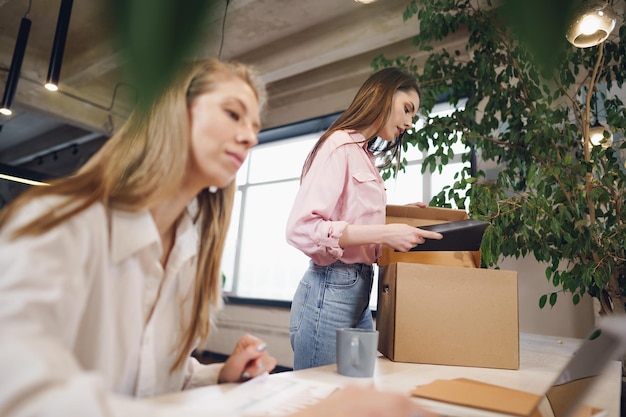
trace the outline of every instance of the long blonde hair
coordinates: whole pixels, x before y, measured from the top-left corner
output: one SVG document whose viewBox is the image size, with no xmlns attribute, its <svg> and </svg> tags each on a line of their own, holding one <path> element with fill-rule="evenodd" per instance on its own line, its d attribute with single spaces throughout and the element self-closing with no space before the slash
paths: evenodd
<svg viewBox="0 0 626 417">
<path fill-rule="evenodd" d="M 189 106 L 199 95 L 209 92 L 225 77 L 238 77 L 253 88 L 261 109 L 265 101 L 265 88 L 258 75 L 251 68 L 239 63 L 225 63 L 212 58 L 185 65 L 171 84 L 148 109 L 133 112 L 127 121 L 76 175 L 53 181 L 49 186 L 33 187 L 23 193 L 0 212 L 0 227 L 4 226 L 18 211 L 34 198 L 50 195 L 58 195 L 70 197 L 13 233 L 13 238 L 43 234 L 99 201 L 108 207 L 136 212 L 145 210 L 172 194 L 181 184 L 188 164 L 190 140 Z M 232 209 L 236 186 L 234 182 L 213 194 L 204 189 L 197 195 L 198 215 L 194 220 L 199 226 L 200 235 L 194 295 L 191 318 L 178 343 L 178 353 L 171 370 L 180 368 L 199 339 L 203 342 L 209 334 L 211 306 L 218 306 L 220 295 L 221 259 Z"/>
</svg>

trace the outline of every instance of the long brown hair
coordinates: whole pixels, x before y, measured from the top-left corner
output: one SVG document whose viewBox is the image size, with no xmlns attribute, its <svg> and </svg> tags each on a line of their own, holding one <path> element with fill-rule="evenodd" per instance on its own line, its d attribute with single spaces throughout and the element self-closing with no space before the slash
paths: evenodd
<svg viewBox="0 0 626 417">
<path fill-rule="evenodd" d="M 265 101 L 265 88 L 256 72 L 243 64 L 222 62 L 214 59 L 208 59 L 185 65 L 171 84 L 148 109 L 134 112 L 116 134 L 73 176 L 53 181 L 49 186 L 33 187 L 23 193 L 0 212 L 0 227 L 4 226 L 18 211 L 35 198 L 50 195 L 67 196 L 60 203 L 32 221 L 14 231 L 13 238 L 43 234 L 99 201 L 108 207 L 135 212 L 145 210 L 172 194 L 181 184 L 188 165 L 190 134 L 189 106 L 199 95 L 212 91 L 224 77 L 239 77 L 255 91 L 261 109 Z M 221 259 L 232 209 L 236 187 L 234 182 L 213 194 L 203 189 L 197 197 L 198 215 L 194 220 L 199 226 L 199 244 L 194 295 L 191 318 L 178 343 L 178 354 L 171 370 L 180 368 L 199 339 L 203 342 L 209 334 L 211 309 L 218 305 L 220 295 Z"/>
<path fill-rule="evenodd" d="M 389 118 L 394 94 L 397 90 L 406 91 L 413 90 L 420 94 L 419 86 L 414 76 L 395 67 L 389 67 L 372 74 L 361 86 L 349 107 L 341 114 L 316 143 L 305 161 L 302 172 L 302 178 L 306 175 L 321 146 L 332 133 L 339 130 L 355 130 L 360 131 L 374 125 L 381 127 L 385 125 Z M 388 154 L 385 159 L 389 165 L 401 148 L 401 138 L 399 137 L 381 147 L 376 147 L 376 137 L 366 139 L 369 143 L 370 149 L 379 154 Z M 380 168 L 388 166 L 386 164 Z"/>
</svg>

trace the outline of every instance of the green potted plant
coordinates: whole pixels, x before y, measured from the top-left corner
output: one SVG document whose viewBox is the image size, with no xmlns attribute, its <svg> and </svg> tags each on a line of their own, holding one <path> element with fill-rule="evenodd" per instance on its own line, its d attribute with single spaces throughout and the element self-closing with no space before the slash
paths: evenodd
<svg viewBox="0 0 626 417">
<path fill-rule="evenodd" d="M 509 24 L 502 8 L 497 8 L 488 0 L 411 0 L 403 15 L 408 24 L 419 24 L 420 32 L 414 39 L 416 56 L 377 57 L 372 64 L 376 68 L 395 64 L 415 73 L 422 86 L 422 106 L 426 121 L 424 128 L 411 132 L 405 145 L 431 150 L 422 167 L 432 172 L 448 162 L 453 152 L 452 145 L 459 140 L 467 146 L 464 162 L 476 157 L 481 162 L 474 171 L 468 167 L 457 173 L 454 185 L 445 188 L 431 201 L 431 205 L 450 207 L 453 203 L 468 210 L 472 218 L 491 222 L 482 242 L 482 264 L 487 267 L 496 267 L 501 258 L 533 256 L 538 261 L 547 263 L 546 277 L 555 287 L 554 291 L 541 297 L 538 305 L 555 304 L 561 291 L 572 293 L 576 305 L 586 293 L 599 300 L 601 314 L 624 314 L 626 298 L 626 145 L 624 138 L 626 111 L 617 93 L 626 78 L 626 25 L 616 28 L 608 40 L 595 47 L 577 48 L 563 40 L 544 66 L 538 59 L 542 57 Z M 466 98 L 465 105 L 446 117 L 430 117 L 429 112 L 441 98 L 453 105 Z M 465 49 L 449 50 L 436 46 L 440 42 L 465 33 L 468 40 Z M 590 132 L 597 123 L 610 130 L 592 145 Z M 425 62 L 417 64 L 420 51 L 429 52 Z"/>
</svg>

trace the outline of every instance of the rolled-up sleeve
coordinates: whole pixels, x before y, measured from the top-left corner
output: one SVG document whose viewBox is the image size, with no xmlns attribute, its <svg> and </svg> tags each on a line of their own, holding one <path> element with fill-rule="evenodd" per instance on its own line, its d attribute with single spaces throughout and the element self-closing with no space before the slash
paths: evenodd
<svg viewBox="0 0 626 417">
<path fill-rule="evenodd" d="M 328 265 L 343 256 L 343 250 L 339 245 L 339 239 L 348 223 L 343 220 L 331 220 L 333 214 L 341 203 L 347 168 L 345 146 L 336 147 L 332 146 L 326 146 L 321 149 L 307 174 L 303 179 L 287 223 L 287 239 L 288 243 L 299 249 L 319 265 Z"/>
</svg>

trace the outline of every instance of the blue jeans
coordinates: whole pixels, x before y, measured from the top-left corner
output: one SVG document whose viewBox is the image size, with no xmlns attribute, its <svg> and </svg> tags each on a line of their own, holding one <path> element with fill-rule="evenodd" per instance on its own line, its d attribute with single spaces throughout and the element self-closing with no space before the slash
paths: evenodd
<svg viewBox="0 0 626 417">
<path fill-rule="evenodd" d="M 373 329 L 373 322 L 369 304 L 373 278 L 373 269 L 371 265 L 361 264 L 345 264 L 339 260 L 328 266 L 320 266 L 312 262 L 299 284 L 293 299 L 290 316 L 290 339 L 294 354 L 294 370 L 336 363 L 336 328 L 347 327 Z"/>
</svg>

